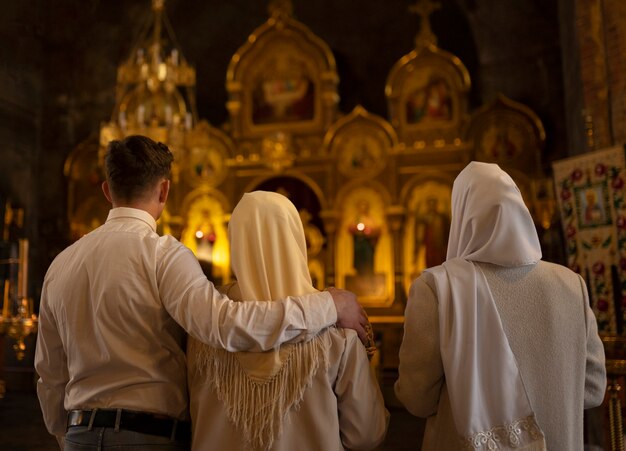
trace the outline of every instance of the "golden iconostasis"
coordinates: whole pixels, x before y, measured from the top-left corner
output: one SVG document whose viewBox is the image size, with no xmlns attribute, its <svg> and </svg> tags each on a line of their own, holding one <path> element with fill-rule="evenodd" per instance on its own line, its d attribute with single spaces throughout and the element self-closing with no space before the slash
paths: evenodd
<svg viewBox="0 0 626 451">
<path fill-rule="evenodd" d="M 108 207 L 100 192 L 102 154 L 109 140 L 140 133 L 169 145 L 175 156 L 170 199 L 159 224 L 160 232 L 174 235 L 195 252 L 208 276 L 218 284 L 231 280 L 227 228 L 230 213 L 245 192 L 262 189 L 284 193 L 299 209 L 305 229 L 312 277 L 317 287 L 337 286 L 354 291 L 379 327 L 400 326 L 409 284 L 425 268 L 443 262 L 450 218 L 450 192 L 455 177 L 470 160 L 494 162 L 509 171 L 520 187 L 540 230 L 553 230 L 557 223 L 552 192 L 541 169 L 541 154 L 546 134 L 536 114 L 525 106 L 503 96 L 471 112 L 467 100 L 472 80 L 462 60 L 437 46 L 437 39 L 428 26 L 423 25 L 415 40 L 415 48 L 407 54 L 398 53 L 397 63 L 390 67 L 386 85 L 380 87 L 387 97 L 388 118 L 378 116 L 359 106 L 348 112 L 339 111 L 339 79 L 334 54 L 322 38 L 292 16 L 290 1 L 271 1 L 268 20 L 260 24 L 232 57 L 226 73 L 228 123 L 219 129 L 198 117 L 193 92 L 197 77 L 168 29 L 162 26 L 164 15 L 163 1 L 153 0 L 153 26 L 144 33 L 118 70 L 117 100 L 110 121 L 102 125 L 98 142 L 88 141 L 78 146 L 66 161 L 65 172 L 68 179 L 68 213 L 74 240 L 105 221 Z M 427 0 L 416 3 L 416 11 L 427 25 L 433 3 Z"/>
</svg>

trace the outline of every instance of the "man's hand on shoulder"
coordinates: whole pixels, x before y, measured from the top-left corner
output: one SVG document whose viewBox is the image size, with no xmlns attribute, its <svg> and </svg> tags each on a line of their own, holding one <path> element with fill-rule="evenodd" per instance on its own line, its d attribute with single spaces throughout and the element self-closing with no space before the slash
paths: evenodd
<svg viewBox="0 0 626 451">
<path fill-rule="evenodd" d="M 355 294 L 351 292 L 333 287 L 329 287 L 327 290 L 332 296 L 337 312 L 337 326 L 355 330 L 364 344 L 368 341 L 366 327 L 369 323 L 367 316 L 363 308 L 358 302 Z"/>
</svg>

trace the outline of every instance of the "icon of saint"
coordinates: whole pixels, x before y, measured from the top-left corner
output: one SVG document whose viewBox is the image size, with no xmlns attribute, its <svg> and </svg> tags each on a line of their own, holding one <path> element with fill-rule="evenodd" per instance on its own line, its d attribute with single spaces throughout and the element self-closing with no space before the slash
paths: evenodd
<svg viewBox="0 0 626 451">
<path fill-rule="evenodd" d="M 436 266 L 441 264 L 445 261 L 447 253 L 447 246 L 450 224 L 448 216 L 439 210 L 439 203 L 437 198 L 433 197 L 429 197 L 426 201 L 426 211 L 422 214 L 418 215 L 416 219 L 415 248 L 415 259 L 417 262 L 420 252 L 424 252 L 424 261 L 426 268 Z"/>
<path fill-rule="evenodd" d="M 366 199 L 360 199 L 357 204 L 357 213 L 353 222 L 349 225 L 348 230 L 353 238 L 353 265 L 357 275 L 370 275 L 374 273 L 374 258 L 376 245 L 380 236 L 381 230 L 370 213 L 370 204 Z"/>
</svg>

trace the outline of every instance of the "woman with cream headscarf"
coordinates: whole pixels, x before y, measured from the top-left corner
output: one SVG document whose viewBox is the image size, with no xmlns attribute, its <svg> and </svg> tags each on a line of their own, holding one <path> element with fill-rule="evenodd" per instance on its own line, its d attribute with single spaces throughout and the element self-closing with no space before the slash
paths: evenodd
<svg viewBox="0 0 626 451">
<path fill-rule="evenodd" d="M 188 347 L 188 375 L 193 434 L 192 445 L 193 450 L 344 450 L 343 446 L 356 449 L 370 449 L 378 445 L 385 436 L 388 416 L 379 387 L 370 369 L 365 349 L 354 331 L 330 328 L 305 343 L 287 344 L 266 353 L 231 353 L 206 346 L 191 338 Z M 232 299 L 269 301 L 314 292 L 307 264 L 307 253 L 303 227 L 297 210 L 287 198 L 277 193 L 257 191 L 244 195 L 232 213 L 228 229 L 231 248 L 231 264 L 238 282 L 225 288 Z"/>
<path fill-rule="evenodd" d="M 412 284 L 405 312 L 405 332 L 400 351 L 399 378 L 395 386 L 397 397 L 415 416 L 428 417 L 422 449 L 442 451 L 463 449 L 478 450 L 583 450 L 583 410 L 602 403 L 606 381 L 603 350 L 583 279 L 567 268 L 541 261 L 541 250 L 532 218 L 514 181 L 495 164 L 471 162 L 456 178 L 452 192 L 452 220 L 446 260 L 442 265 L 429 269 Z"/>
</svg>

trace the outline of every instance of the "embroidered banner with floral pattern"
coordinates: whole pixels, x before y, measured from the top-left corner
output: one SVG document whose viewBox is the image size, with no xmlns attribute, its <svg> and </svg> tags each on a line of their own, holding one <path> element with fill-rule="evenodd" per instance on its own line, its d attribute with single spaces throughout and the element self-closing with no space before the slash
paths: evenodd
<svg viewBox="0 0 626 451">
<path fill-rule="evenodd" d="M 556 193 L 560 208 L 565 237 L 568 267 L 585 277 L 590 294 L 590 303 L 598 321 L 599 333 L 611 334 L 622 333 L 626 309 L 626 206 L 624 202 L 624 193 L 626 162 L 623 147 L 618 146 L 558 161 L 553 164 Z"/>
</svg>

